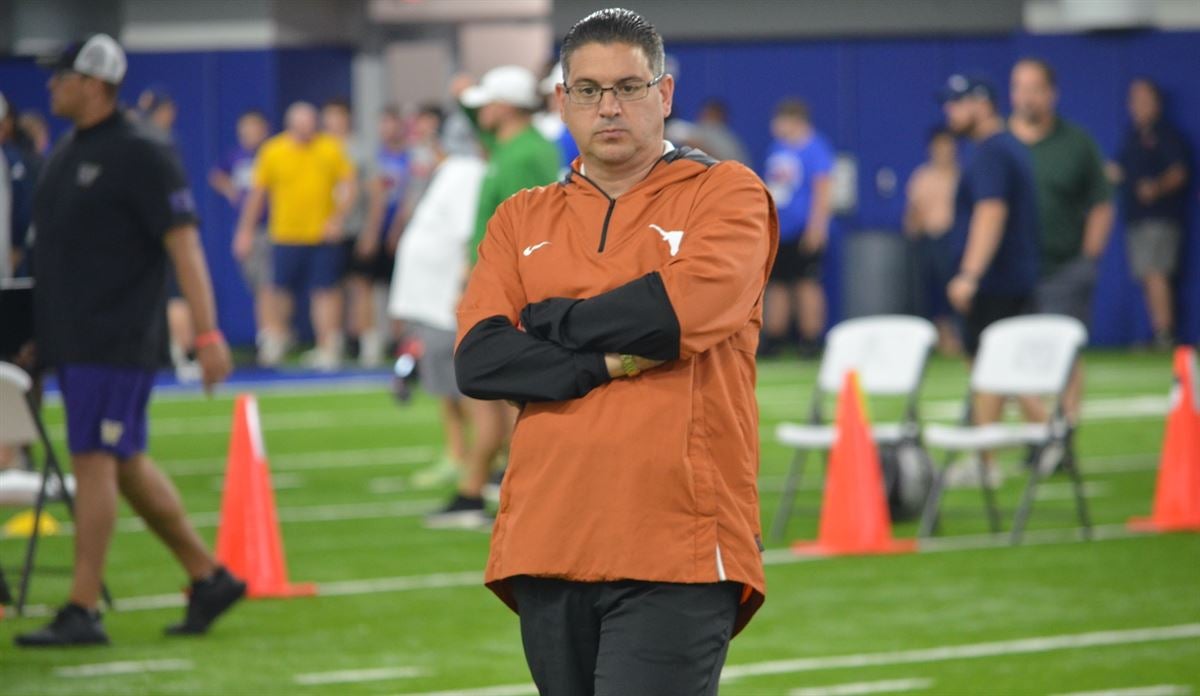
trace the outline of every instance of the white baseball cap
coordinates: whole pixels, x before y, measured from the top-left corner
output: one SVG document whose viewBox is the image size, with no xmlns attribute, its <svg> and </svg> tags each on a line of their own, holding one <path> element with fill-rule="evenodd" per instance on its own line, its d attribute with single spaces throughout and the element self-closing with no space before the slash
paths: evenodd
<svg viewBox="0 0 1200 696">
<path fill-rule="evenodd" d="M 463 91 L 460 98 L 463 105 L 469 108 L 478 108 L 490 103 L 504 103 L 523 108 L 537 109 L 543 101 L 538 94 L 537 80 L 532 72 L 522 67 L 510 65 L 494 68 L 486 73 L 479 84 Z"/>
<path fill-rule="evenodd" d="M 561 61 L 559 61 L 553 67 L 547 76 L 543 78 L 539 85 L 540 90 L 543 95 L 550 95 L 556 93 L 556 86 L 564 80 L 563 70 Z"/>
<path fill-rule="evenodd" d="M 107 34 L 95 34 L 84 41 L 71 44 L 60 55 L 42 63 L 55 71 L 66 70 L 89 76 L 114 85 L 120 84 L 125 76 L 127 65 L 126 54 L 117 41 Z"/>
</svg>

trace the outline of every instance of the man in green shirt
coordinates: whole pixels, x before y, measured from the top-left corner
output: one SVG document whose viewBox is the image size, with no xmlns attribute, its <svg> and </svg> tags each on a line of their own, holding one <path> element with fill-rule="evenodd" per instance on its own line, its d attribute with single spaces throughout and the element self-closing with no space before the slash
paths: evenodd
<svg viewBox="0 0 1200 696">
<path fill-rule="evenodd" d="M 1056 112 L 1058 95 L 1054 69 L 1041 59 L 1025 58 L 1015 63 L 1011 75 L 1010 95 L 1013 107 L 1009 125 L 1011 132 L 1031 149 L 1039 207 L 1041 279 L 1035 293 L 1038 312 L 1072 316 L 1089 325 L 1097 262 L 1108 242 L 1114 218 L 1111 187 L 1105 175 L 1103 161 L 1094 141 L 1083 129 L 1059 117 Z M 1066 400 L 1068 421 L 1074 426 L 1078 423 L 1081 409 L 1083 378 L 1082 367 L 1077 364 L 1069 385 Z"/>
<path fill-rule="evenodd" d="M 486 73 L 478 85 L 471 86 L 459 79 L 451 89 L 473 123 L 488 160 L 488 168 L 481 183 L 471 249 L 472 263 L 476 260 L 477 249 L 485 234 L 488 221 L 501 203 L 520 190 L 551 184 L 557 179 L 560 163 L 558 148 L 545 139 L 532 123 L 533 114 L 543 105 L 532 71 L 516 66 L 501 66 Z M 490 527 L 491 519 L 484 511 L 482 492 L 490 474 L 492 463 L 510 435 L 516 415 L 515 408 L 503 401 L 468 401 L 475 434 L 455 496 L 444 509 L 426 518 L 427 526 L 438 528 L 469 528 Z"/>
</svg>

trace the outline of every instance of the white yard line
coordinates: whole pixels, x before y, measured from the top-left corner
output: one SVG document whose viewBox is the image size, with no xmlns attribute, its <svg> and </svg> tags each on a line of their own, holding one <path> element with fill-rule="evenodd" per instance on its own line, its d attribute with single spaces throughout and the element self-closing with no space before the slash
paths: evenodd
<svg viewBox="0 0 1200 696">
<path fill-rule="evenodd" d="M 924 678 L 899 679 L 858 682 L 812 687 L 798 688 L 790 691 L 788 696 L 863 696 L 871 694 L 906 692 L 929 689 L 933 686 L 935 680 Z"/>
<path fill-rule="evenodd" d="M 187 671 L 194 669 L 194 664 L 191 660 L 169 659 L 161 660 L 129 661 L 120 661 L 80 665 L 56 668 L 53 673 L 60 678 L 89 678 L 103 676 L 137 674 L 152 672 Z"/>
<path fill-rule="evenodd" d="M 1193 693 L 1190 687 L 1183 685 L 1169 685 L 1163 684 L 1129 688 L 1109 689 L 1093 691 L 1064 693 L 1055 696 L 1187 696 Z"/>
<path fill-rule="evenodd" d="M 838 669 L 872 667 L 906 664 L 923 664 L 954 660 L 1029 654 L 1075 649 L 1118 646 L 1143 643 L 1200 638 L 1200 622 L 1169 626 L 1035 637 L 1003 641 L 943 646 L 932 648 L 760 662 L 726 667 L 722 674 L 722 681 L 752 677 Z"/>
<path fill-rule="evenodd" d="M 918 541 L 920 553 L 932 553 L 973 550 L 1012 548 L 1009 533 L 985 534 L 929 538 Z M 1083 538 L 1081 528 L 1060 528 L 1061 529 L 1028 530 L 1022 538 L 1021 547 L 1050 545 L 1080 542 Z M 798 555 L 788 548 L 775 548 L 763 552 L 764 564 L 768 566 L 810 562 L 823 558 L 815 555 Z M 1093 526 L 1093 542 L 1130 539 L 1143 534 L 1131 531 L 1123 524 Z"/>
<path fill-rule="evenodd" d="M 421 516 L 433 512 L 445 500 L 438 498 L 386 502 L 374 502 L 307 506 L 277 507 L 278 521 L 286 523 L 320 522 L 395 518 Z M 220 511 L 189 513 L 188 518 L 196 528 L 213 528 L 220 524 Z M 124 517 L 117 520 L 116 531 L 123 533 L 131 533 L 147 531 L 144 522 L 139 517 Z M 72 535 L 75 527 L 69 522 L 60 522 L 59 535 Z"/>
<path fill-rule="evenodd" d="M 293 683 L 304 686 L 319 686 L 339 684 L 361 683 L 411 678 L 423 676 L 426 671 L 415 667 L 393 667 L 391 668 L 375 668 L 299 674 L 293 676 Z"/>
<path fill-rule="evenodd" d="M 268 445 L 267 457 L 271 471 L 302 471 L 368 467 L 392 464 L 413 464 L 430 462 L 437 454 L 437 448 L 430 446 L 387 447 L 272 454 Z M 163 460 L 159 462 L 170 476 L 219 475 L 225 471 L 226 457 L 207 457 L 204 458 Z"/>
<path fill-rule="evenodd" d="M 321 597 L 354 596 L 408 591 L 452 589 L 469 587 L 478 588 L 482 586 L 483 570 L 472 570 L 357 580 L 333 581 L 318 584 L 317 595 Z M 921 542 L 921 553 L 952 552 L 956 551 L 1011 548 L 1007 534 L 982 534 L 928 539 Z M 119 598 L 115 600 L 118 611 L 133 611 L 154 610 L 182 606 L 184 602 L 182 593 Z M 1031 546 L 1076 543 L 1082 538 L 1079 528 L 1047 529 L 1026 532 L 1022 546 Z M 796 555 L 789 548 L 776 548 L 764 552 L 764 565 L 771 566 L 820 561 L 820 557 Z M 1128 531 L 1125 526 L 1113 524 L 1093 528 L 1095 542 L 1129 539 L 1140 535 Z M 53 615 L 54 608 L 44 605 L 34 605 L 26 608 L 26 615 L 37 617 Z"/>
<path fill-rule="evenodd" d="M 1154 642 L 1200 638 L 1200 622 L 1170 626 L 1045 636 L 994 642 L 952 645 L 920 649 L 769 661 L 726 666 L 721 675 L 722 682 L 755 677 L 841 669 L 941 662 L 955 660 L 1043 653 L 1066 650 L 1116 646 Z M 479 688 L 430 692 L 412 692 L 399 696 L 524 696 L 538 693 L 531 684 L 510 684 Z"/>
<path fill-rule="evenodd" d="M 538 696 L 539 692 L 533 684 L 509 684 L 472 689 L 439 691 L 433 692 L 410 692 L 396 696 Z"/>
</svg>

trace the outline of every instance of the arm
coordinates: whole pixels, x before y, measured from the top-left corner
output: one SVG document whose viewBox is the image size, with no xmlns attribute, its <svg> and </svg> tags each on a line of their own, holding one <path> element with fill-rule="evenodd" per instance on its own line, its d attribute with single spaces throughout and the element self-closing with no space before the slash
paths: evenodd
<svg viewBox="0 0 1200 696">
<path fill-rule="evenodd" d="M 497 211 L 479 248 L 479 261 L 472 272 L 458 311 L 459 338 L 455 353 L 455 372 L 460 391 L 473 398 L 524 401 L 560 401 L 582 397 L 608 380 L 611 372 L 602 352 L 576 352 L 520 331 L 516 326 L 518 308 L 526 303 L 516 264 L 518 255 L 511 238 L 510 205 L 504 205 Z"/>
<path fill-rule="evenodd" d="M 657 271 L 587 300 L 555 298 L 527 306 L 520 316 L 527 331 L 570 349 L 635 354 L 656 360 L 688 359 L 740 331 L 750 320 L 761 295 L 778 236 L 778 226 L 773 207 L 759 179 L 741 165 L 724 164 L 710 175 L 691 215 L 693 229 L 685 231 L 678 254 Z"/>
<path fill-rule="evenodd" d="M 381 177 L 374 177 L 368 187 L 368 202 L 364 225 L 355 247 L 355 254 L 362 259 L 367 259 L 376 253 L 379 235 L 375 233 L 382 225 L 384 214 L 386 198 Z"/>
<path fill-rule="evenodd" d="M 1107 245 L 1112 230 L 1114 218 L 1114 207 L 1111 201 L 1104 201 L 1093 206 L 1089 212 L 1085 224 L 1082 252 L 1085 257 L 1092 260 L 1099 259 Z"/>
<path fill-rule="evenodd" d="M 335 208 L 325 226 L 325 242 L 337 242 L 341 240 L 344 233 L 343 227 L 347 216 L 357 200 L 359 193 L 359 188 L 354 174 L 355 170 L 351 164 L 349 175 L 341 179 L 334 191 L 335 203 Z"/>
<path fill-rule="evenodd" d="M 1158 177 L 1143 179 L 1137 183 L 1137 194 L 1142 203 L 1149 204 L 1157 200 L 1170 195 L 1182 188 L 1185 184 L 1187 179 L 1187 172 L 1186 165 L 1177 162 L 1169 167 Z"/>
<path fill-rule="evenodd" d="M 902 228 L 905 235 L 911 238 L 918 237 L 920 230 L 921 213 L 919 207 L 918 198 L 920 169 L 910 178 L 906 187 L 906 201 L 902 219 Z"/>
<path fill-rule="evenodd" d="M 248 193 L 237 226 L 233 241 L 233 254 L 239 260 L 244 260 L 248 257 L 252 250 L 256 224 L 261 217 L 266 198 L 266 189 L 256 184 Z"/>
<path fill-rule="evenodd" d="M 824 249 L 828 238 L 828 230 L 832 207 L 832 175 L 824 174 L 817 177 L 814 181 L 813 197 L 811 203 L 807 228 L 803 239 L 808 250 L 814 252 Z"/>
<path fill-rule="evenodd" d="M 197 340 L 197 359 L 202 368 L 204 388 L 208 391 L 227 378 L 232 369 L 229 349 L 217 328 L 215 306 L 211 282 L 204 254 L 199 241 L 199 235 L 194 225 L 188 224 L 172 228 L 165 236 L 164 243 L 173 264 L 181 291 L 190 308 Z"/>
<path fill-rule="evenodd" d="M 966 246 L 958 273 L 948 286 L 948 295 L 951 302 L 959 312 L 965 313 L 969 310 L 980 280 L 988 268 L 1003 237 L 1004 227 L 1008 212 L 1007 205 L 1002 199 L 985 199 L 976 203 L 972 213 Z"/>
<path fill-rule="evenodd" d="M 232 179 L 227 171 L 215 166 L 209 173 L 208 182 L 210 186 L 227 200 L 231 205 L 235 205 L 237 201 L 237 191 Z"/>
</svg>

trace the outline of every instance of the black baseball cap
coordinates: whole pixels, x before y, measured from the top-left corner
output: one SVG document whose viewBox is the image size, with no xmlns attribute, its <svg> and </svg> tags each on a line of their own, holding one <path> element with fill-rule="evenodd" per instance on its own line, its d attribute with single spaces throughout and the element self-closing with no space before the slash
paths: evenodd
<svg viewBox="0 0 1200 696">
<path fill-rule="evenodd" d="M 40 65 L 56 72 L 69 71 L 89 76 L 114 85 L 119 85 L 125 76 L 127 65 L 125 52 L 116 40 L 105 34 L 95 34 L 82 41 L 74 42 L 66 47 L 62 52 L 39 60 Z"/>
<path fill-rule="evenodd" d="M 994 104 L 996 100 L 996 90 L 986 78 L 956 73 L 948 78 L 946 83 L 937 95 L 938 102 L 944 103 L 970 97 L 984 98 Z"/>
</svg>

